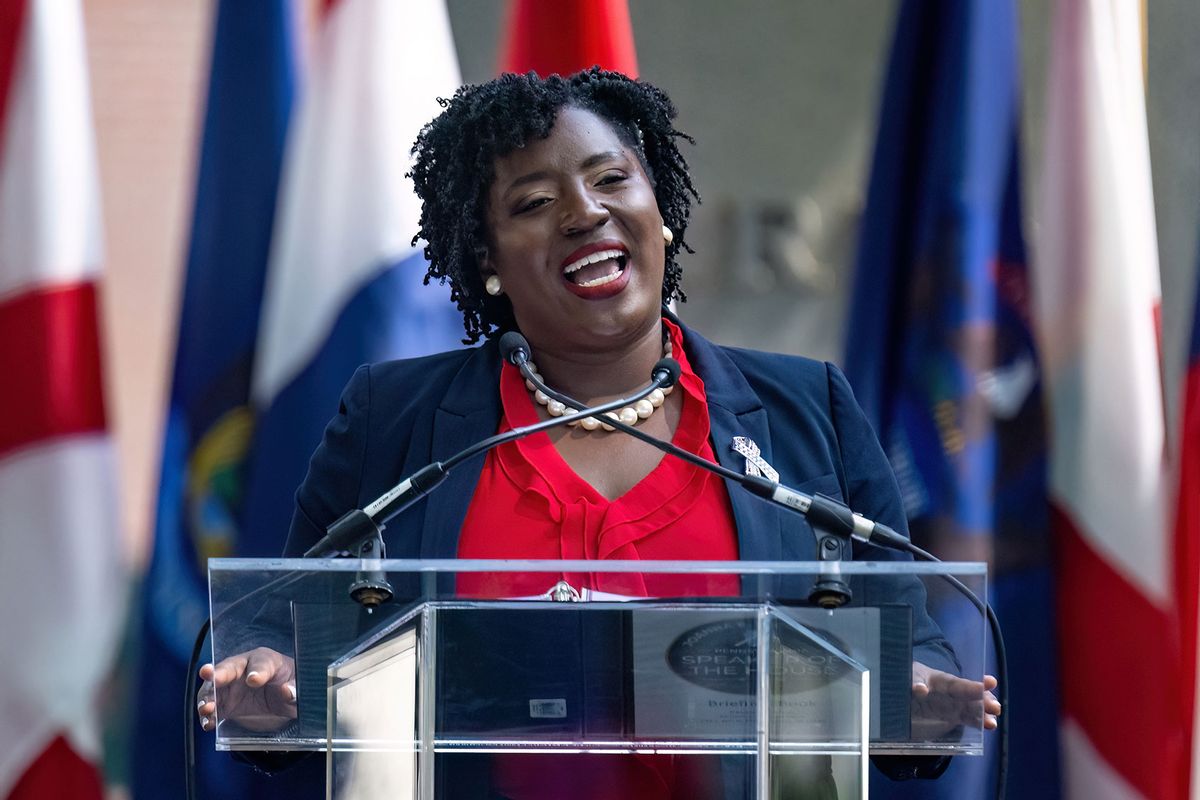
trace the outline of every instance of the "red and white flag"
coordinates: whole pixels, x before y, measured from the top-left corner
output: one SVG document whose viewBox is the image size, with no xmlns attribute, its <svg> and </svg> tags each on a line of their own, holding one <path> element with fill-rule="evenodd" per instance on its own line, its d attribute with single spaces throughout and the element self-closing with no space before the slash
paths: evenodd
<svg viewBox="0 0 1200 800">
<path fill-rule="evenodd" d="M 507 18 L 507 33 L 500 66 L 502 72 L 524 73 L 533 70 L 543 76 L 554 74 L 566 75 L 595 66 L 637 77 L 638 72 L 632 26 L 627 0 L 510 0 Z"/>
<path fill-rule="evenodd" d="M 1191 759 L 1191 798 L 1200 798 L 1200 741 L 1195 728 L 1200 721 L 1200 710 L 1197 706 L 1197 662 L 1200 634 L 1200 525 L 1200 287 L 1196 294 L 1190 343 L 1183 381 L 1183 405 L 1180 438 L 1174 553 L 1176 580 L 1180 598 L 1179 618 L 1182 653 L 1187 656 L 1183 662 L 1183 685 L 1192 687 L 1192 691 L 1184 697 L 1184 709 L 1192 708 L 1192 726 L 1189 732 Z"/>
<path fill-rule="evenodd" d="M 101 218 L 81 12 L 78 0 L 9 0 L 0 12 L 0 377 L 0 609 L 0 798 L 101 797 L 98 697 L 115 649 L 125 591 L 121 545 L 117 533 L 113 451 L 106 431 L 96 294 L 101 258 Z"/>
<path fill-rule="evenodd" d="M 1196 727 L 1200 722 L 1200 710 L 1197 706 L 1197 657 L 1200 653 L 1200 543 L 1200 273 L 1198 273 L 1190 340 L 1182 382 L 1183 386 L 1179 452 L 1174 559 L 1180 602 L 1179 617 L 1182 652 L 1190 657 L 1184 659 L 1183 684 L 1192 687 L 1190 695 L 1185 698 L 1185 707 L 1193 710 L 1190 738 L 1192 779 L 1191 798 L 1200 798 L 1200 741 Z"/>
<path fill-rule="evenodd" d="M 1063 766 L 1066 796 L 1081 800 L 1139 798 L 1182 800 L 1188 791 L 1188 738 L 1192 715 L 1182 678 L 1189 673 L 1178 637 L 1182 590 L 1172 563 L 1175 545 L 1168 507 L 1170 492 L 1160 361 L 1160 285 L 1145 109 L 1139 7 L 1128 0 L 1058 0 L 1054 16 L 1039 215 L 1033 271 L 1039 340 L 1050 407 L 1051 486 L 1058 564 Z"/>
</svg>

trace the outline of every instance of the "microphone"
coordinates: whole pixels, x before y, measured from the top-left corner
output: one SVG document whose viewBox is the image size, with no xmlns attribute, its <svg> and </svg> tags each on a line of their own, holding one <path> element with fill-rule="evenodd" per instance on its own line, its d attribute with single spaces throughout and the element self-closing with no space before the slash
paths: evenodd
<svg viewBox="0 0 1200 800">
<path fill-rule="evenodd" d="M 852 512 L 845 504 L 821 494 L 809 495 L 763 477 L 740 474 L 683 449 L 670 442 L 656 438 L 633 426 L 622 423 L 609 417 L 604 420 L 607 424 L 662 451 L 742 485 L 754 494 L 777 505 L 783 506 L 808 518 L 813 526 L 835 533 L 842 538 L 867 543 L 872 542 L 893 548 L 907 549 L 909 540 L 889 527 Z M 526 339 L 517 331 L 509 331 L 500 338 L 501 355 L 521 371 L 523 377 L 549 397 L 573 408 L 581 406 L 578 401 L 547 386 L 528 367 L 530 349 Z M 672 358 L 664 358 L 655 364 L 652 374 L 656 376 L 662 371 L 669 372 L 669 380 L 663 385 L 674 385 L 679 379 L 682 367 Z"/>
<path fill-rule="evenodd" d="M 668 454 L 673 455 L 701 468 L 740 483 L 757 496 L 801 514 L 810 520 L 816 537 L 816 556 L 819 561 L 836 562 L 847 559 L 845 544 L 849 538 L 870 538 L 875 524 L 864 519 L 857 528 L 849 508 L 826 496 L 814 497 L 792 490 L 766 478 L 742 475 L 679 448 L 672 443 L 651 436 L 631 426 L 609 419 L 608 424 Z M 524 377 L 538 390 L 568 407 L 579 406 L 578 402 L 567 396 L 552 390 L 536 377 L 528 363 L 528 346 L 521 334 L 510 332 L 502 346 L 507 359 L 521 370 Z M 823 576 L 813 585 L 808 601 L 825 608 L 837 608 L 851 601 L 852 595 L 849 585 L 837 574 Z M 673 359 L 662 359 L 654 369 L 670 369 L 664 362 L 674 365 L 673 378 L 677 379 L 681 368 Z"/>
<path fill-rule="evenodd" d="M 508 331 L 502 335 L 499 341 L 499 349 L 502 359 L 506 362 L 519 367 L 530 359 L 530 348 L 527 341 L 523 335 L 516 331 Z"/>
<path fill-rule="evenodd" d="M 524 336 L 516 331 L 508 331 L 499 339 L 499 348 L 502 359 L 518 368 L 525 377 L 529 378 L 528 362 L 530 358 L 530 348 Z M 677 361 L 669 357 L 664 357 L 655 364 L 651 372 L 652 380 L 657 380 L 662 373 L 667 374 L 658 388 L 674 386 L 678 381 L 681 374 L 681 367 Z M 572 408 L 582 408 L 579 402 L 551 390 L 535 378 L 531 381 L 547 395 Z"/>
<path fill-rule="evenodd" d="M 740 484 L 759 497 L 805 516 L 815 529 L 827 531 L 842 539 L 876 544 L 906 552 L 924 561 L 941 562 L 937 557 L 919 547 L 887 525 L 864 517 L 836 499 L 820 494 L 809 495 L 764 477 L 740 474 L 619 421 L 608 418 L 609 425 L 668 454 Z M 953 575 L 941 575 L 943 579 L 968 599 L 987 620 L 994 644 L 1001 706 L 1008 709 L 1007 656 L 1000 624 L 993 608 Z M 508 332 L 501 340 L 508 339 L 505 358 L 520 369 L 523 377 L 548 396 L 570 407 L 579 405 L 572 398 L 549 388 L 536 377 L 528 366 L 529 351 L 527 341 L 517 332 Z M 835 577 L 830 583 L 815 586 L 810 598 L 824 607 L 835 607 L 849 601 L 849 589 Z M 997 778 L 997 797 L 1003 797 L 1008 766 L 1009 736 L 1008 716 L 999 719 L 1000 751 L 1000 766 Z M 678 381 L 679 363 L 671 360 L 675 368 L 673 381 Z"/>
<path fill-rule="evenodd" d="M 319 557 L 329 553 L 357 549 L 363 542 L 380 537 L 386 522 L 415 503 L 442 483 L 454 466 L 495 447 L 561 425 L 593 417 L 611 425 L 616 423 L 613 419 L 604 415 L 645 398 L 657 389 L 673 385 L 680 373 L 679 364 L 665 357 L 654 365 L 650 384 L 630 397 L 622 398 L 498 434 L 473 445 L 443 461 L 436 461 L 417 471 L 361 509 L 353 509 L 328 526 L 325 536 L 303 554 L 305 558 Z M 519 333 L 511 332 L 515 338 L 506 333 L 500 344 L 508 359 L 516 359 L 525 365 L 529 356 L 528 345 Z M 579 408 L 580 404 L 572 401 L 571 408 Z"/>
<path fill-rule="evenodd" d="M 674 359 L 670 357 L 662 357 L 655 365 L 652 369 L 652 377 L 656 378 L 662 373 L 666 373 L 662 383 L 662 387 L 670 387 L 675 385 L 679 380 L 682 370 L 680 364 Z"/>
</svg>

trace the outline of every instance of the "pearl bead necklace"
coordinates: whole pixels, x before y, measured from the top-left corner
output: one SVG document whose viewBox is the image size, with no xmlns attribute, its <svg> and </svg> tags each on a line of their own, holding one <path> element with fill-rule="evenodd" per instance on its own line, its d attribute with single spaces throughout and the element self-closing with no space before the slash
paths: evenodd
<svg viewBox="0 0 1200 800">
<path fill-rule="evenodd" d="M 649 395 L 633 404 L 614 411 L 606 412 L 603 416 L 611 418 L 627 425 L 633 425 L 642 420 L 649 418 L 658 407 L 662 406 L 667 395 L 671 393 L 674 387 L 670 386 L 664 389 L 656 389 Z M 577 411 L 550 397 L 536 387 L 531 380 L 525 380 L 526 387 L 532 394 L 537 403 L 547 408 L 547 412 L 553 417 L 559 417 Z M 600 428 L 611 433 L 615 428 L 611 425 L 590 417 L 568 423 L 572 427 L 579 426 L 590 432 Z M 535 376 L 544 384 L 544 380 L 533 362 L 530 360 L 526 362 Z M 670 357 L 672 350 L 669 339 L 664 345 L 664 357 Z"/>
</svg>

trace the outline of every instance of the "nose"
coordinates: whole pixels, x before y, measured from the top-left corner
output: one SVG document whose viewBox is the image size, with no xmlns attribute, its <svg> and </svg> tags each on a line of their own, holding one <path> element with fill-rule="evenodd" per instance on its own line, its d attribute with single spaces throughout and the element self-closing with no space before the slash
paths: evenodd
<svg viewBox="0 0 1200 800">
<path fill-rule="evenodd" d="M 607 223 L 610 217 L 610 212 L 599 196 L 589 191 L 589 187 L 581 186 L 567 193 L 560 205 L 562 210 L 560 227 L 564 234 L 570 235 L 593 230 Z"/>
</svg>

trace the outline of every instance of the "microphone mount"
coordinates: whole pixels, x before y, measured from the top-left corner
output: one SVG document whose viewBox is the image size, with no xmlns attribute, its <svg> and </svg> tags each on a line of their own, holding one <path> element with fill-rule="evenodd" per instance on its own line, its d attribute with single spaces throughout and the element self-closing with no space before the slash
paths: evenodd
<svg viewBox="0 0 1200 800">
<path fill-rule="evenodd" d="M 304 558 L 319 557 L 333 553 L 346 552 L 356 554 L 366 541 L 378 541 L 378 553 L 382 553 L 382 531 L 388 521 L 415 503 L 443 482 L 454 467 L 499 445 L 555 427 L 590 417 L 600 418 L 607 413 L 635 403 L 648 396 L 655 390 L 671 384 L 678 376 L 678 363 L 664 358 L 654 366 L 652 381 L 645 388 L 630 396 L 492 436 L 442 461 L 434 462 L 408 477 L 363 508 L 349 511 L 329 526 L 324 537 L 304 553 Z M 605 422 L 612 423 L 606 416 Z"/>
<path fill-rule="evenodd" d="M 761 476 L 742 475 L 626 424 L 609 419 L 611 426 L 660 450 L 741 485 L 761 498 L 806 516 L 816 533 L 818 546 L 818 559 L 822 561 L 840 561 L 843 548 L 849 550 L 851 540 L 866 543 L 875 542 L 885 547 L 909 553 L 923 561 L 936 562 L 940 560 L 888 526 L 855 513 L 842 502 L 821 494 L 808 495 Z M 988 621 L 994 643 L 1001 705 L 1008 709 L 1007 658 L 1000 623 L 992 607 L 952 575 L 942 577 L 970 601 Z M 515 340 L 505 357 L 521 370 L 523 376 L 547 395 L 570 407 L 577 405 L 569 396 L 556 392 L 537 379 L 527 365 L 528 351 L 524 338 L 515 333 Z M 849 586 L 836 575 L 817 582 L 810 592 L 809 600 L 824 608 L 835 608 L 850 601 Z M 997 778 L 997 797 L 1004 797 L 1008 758 L 1009 723 L 1005 717 L 1000 719 L 1000 766 Z"/>
<path fill-rule="evenodd" d="M 782 505 L 806 517 L 815 532 L 817 561 L 838 562 L 852 559 L 851 539 L 866 543 L 873 540 L 892 548 L 908 549 L 908 540 L 888 527 L 852 512 L 845 504 L 824 495 L 808 495 L 760 476 L 743 475 L 649 435 L 634 427 L 609 418 L 607 424 L 662 451 L 742 485 L 758 496 L 778 505 Z M 545 385 L 529 368 L 529 346 L 521 334 L 511 331 L 501 336 L 500 347 L 502 357 L 521 371 L 523 377 L 545 394 L 569 407 L 580 406 L 576 400 Z M 815 584 L 809 596 L 810 602 L 825 608 L 835 608 L 850 602 L 852 594 L 848 584 L 836 573 L 824 577 Z M 672 368 L 671 383 L 678 380 L 680 365 L 672 359 L 664 359 L 655 365 L 655 370 Z"/>
</svg>

